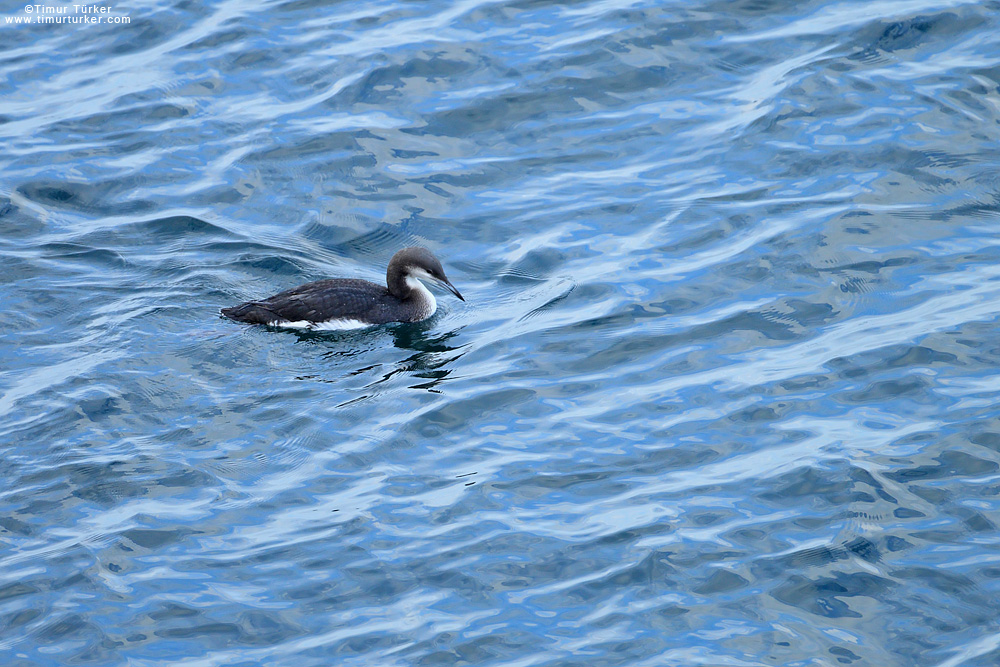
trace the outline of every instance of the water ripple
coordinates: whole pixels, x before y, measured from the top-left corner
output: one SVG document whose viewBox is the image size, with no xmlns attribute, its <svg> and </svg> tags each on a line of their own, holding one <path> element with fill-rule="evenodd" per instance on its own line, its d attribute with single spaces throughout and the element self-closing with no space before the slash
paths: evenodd
<svg viewBox="0 0 1000 667">
<path fill-rule="evenodd" d="M 1000 449 L 997 238 L 1000 187 L 992 129 L 1000 120 L 1000 33 L 992 4 L 957 2 L 667 3 L 627 0 L 364 4 L 230 0 L 209 6 L 151 0 L 113 9 L 131 24 L 7 26 L 0 133 L 6 140 L 0 196 L 0 438 L 4 445 L 0 494 L 0 653 L 8 664 L 235 664 L 954 665 L 995 663 Z M 335 274 L 381 280 L 388 256 L 411 243 L 433 248 L 468 301 L 444 300 L 432 321 L 338 334 L 288 333 L 240 326 L 219 317 L 219 307 Z"/>
</svg>

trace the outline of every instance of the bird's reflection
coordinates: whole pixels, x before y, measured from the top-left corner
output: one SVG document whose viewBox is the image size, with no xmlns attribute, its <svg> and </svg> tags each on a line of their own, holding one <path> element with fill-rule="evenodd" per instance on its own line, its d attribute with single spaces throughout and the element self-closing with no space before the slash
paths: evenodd
<svg viewBox="0 0 1000 667">
<path fill-rule="evenodd" d="M 437 387 L 454 372 L 448 367 L 465 354 L 467 345 L 455 345 L 456 339 L 463 327 L 444 332 L 435 332 L 428 322 L 394 323 L 364 330 L 317 332 L 285 329 L 281 330 L 296 337 L 300 343 L 327 348 L 321 354 L 322 358 L 336 363 L 340 371 L 334 376 L 323 377 L 314 374 L 300 376 L 296 379 L 336 383 L 347 377 L 370 374 L 381 367 L 385 370 L 364 388 L 375 387 L 398 375 L 407 375 L 427 381 L 409 385 L 413 388 L 439 393 Z M 407 357 L 386 363 L 371 363 L 371 353 L 392 349 L 387 343 L 388 336 L 392 338 L 393 347 L 397 350 L 406 350 L 412 352 Z M 345 369 L 345 362 L 355 357 L 363 357 L 366 363 L 355 368 Z"/>
</svg>

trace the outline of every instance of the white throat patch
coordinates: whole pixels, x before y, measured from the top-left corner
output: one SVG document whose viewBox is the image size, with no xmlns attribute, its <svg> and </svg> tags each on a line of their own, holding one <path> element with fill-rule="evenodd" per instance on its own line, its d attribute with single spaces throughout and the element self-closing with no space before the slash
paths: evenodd
<svg viewBox="0 0 1000 667">
<path fill-rule="evenodd" d="M 429 312 L 426 317 L 435 314 L 437 305 L 435 297 L 418 278 L 422 278 L 433 279 L 428 272 L 422 269 L 414 269 L 411 274 L 405 278 L 405 282 L 410 289 L 415 291 L 419 295 L 418 298 L 429 305 Z"/>
</svg>

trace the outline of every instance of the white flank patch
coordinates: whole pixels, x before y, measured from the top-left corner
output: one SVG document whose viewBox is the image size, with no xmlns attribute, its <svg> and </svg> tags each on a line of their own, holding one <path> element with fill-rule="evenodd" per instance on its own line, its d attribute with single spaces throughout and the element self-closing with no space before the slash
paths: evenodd
<svg viewBox="0 0 1000 667">
<path fill-rule="evenodd" d="M 270 326 L 318 331 L 337 331 L 357 329 L 372 326 L 371 324 L 354 319 L 334 319 L 321 322 L 297 321 L 291 322 L 277 321 L 269 323 Z"/>
</svg>

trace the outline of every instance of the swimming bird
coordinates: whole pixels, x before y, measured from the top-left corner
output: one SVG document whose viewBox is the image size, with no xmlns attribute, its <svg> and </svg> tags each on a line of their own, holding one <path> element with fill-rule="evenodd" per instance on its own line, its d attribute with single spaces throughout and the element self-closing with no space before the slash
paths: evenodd
<svg viewBox="0 0 1000 667">
<path fill-rule="evenodd" d="M 421 247 L 410 247 L 399 251 L 390 259 L 386 274 L 386 287 L 361 279 L 330 279 L 307 283 L 259 301 L 252 301 L 220 310 L 227 318 L 246 323 L 315 330 L 340 330 L 394 322 L 416 322 L 432 317 L 437 306 L 434 296 L 419 280 L 426 279 L 436 281 L 464 302 L 463 297 L 447 278 L 440 262 L 429 250 Z"/>
</svg>

